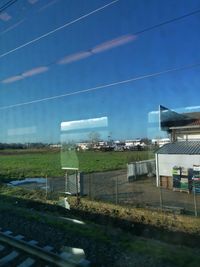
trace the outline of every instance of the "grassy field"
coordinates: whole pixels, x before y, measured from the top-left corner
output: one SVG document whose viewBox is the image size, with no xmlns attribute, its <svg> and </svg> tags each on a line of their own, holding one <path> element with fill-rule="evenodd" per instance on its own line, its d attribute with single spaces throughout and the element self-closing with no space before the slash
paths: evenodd
<svg viewBox="0 0 200 267">
<path fill-rule="evenodd" d="M 53 176 L 63 176 L 64 172 L 61 169 L 61 155 L 60 151 L 56 150 L 36 150 L 4 150 L 0 151 L 0 161 L 1 165 L 0 172 L 0 177 L 1 181 L 5 180 L 16 179 L 21 179 L 25 177 L 44 177 L 47 175 L 48 177 Z M 88 151 L 86 152 L 77 152 L 78 157 L 79 161 L 80 171 L 87 172 L 85 173 L 113 170 L 121 169 L 126 168 L 126 164 L 129 162 L 147 159 L 153 157 L 153 153 L 146 151 L 138 151 L 116 152 L 98 152 Z"/>
</svg>

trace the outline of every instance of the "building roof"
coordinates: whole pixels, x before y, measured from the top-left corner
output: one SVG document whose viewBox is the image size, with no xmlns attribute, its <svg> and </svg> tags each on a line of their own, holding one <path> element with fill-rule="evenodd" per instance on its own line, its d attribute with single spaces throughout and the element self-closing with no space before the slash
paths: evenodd
<svg viewBox="0 0 200 267">
<path fill-rule="evenodd" d="M 180 142 L 175 142 L 167 144 L 166 144 L 160 148 L 156 151 L 156 154 L 185 154 L 194 155 L 199 154 L 200 156 L 200 141 L 178 141 Z"/>
<path fill-rule="evenodd" d="M 187 112 L 188 113 L 181 113 L 188 116 L 189 117 L 193 119 L 199 119 L 200 117 L 200 112 L 189 112 L 191 113 Z"/>
<path fill-rule="evenodd" d="M 161 129 L 168 131 L 174 129 L 184 129 L 200 128 L 200 112 L 180 113 L 178 113 L 165 107 L 161 106 L 160 107 L 160 123 Z"/>
<path fill-rule="evenodd" d="M 183 125 L 169 127 L 169 129 L 189 129 L 196 128 L 200 128 L 200 119 L 191 119 L 193 120 L 189 119 L 191 120 L 185 121 L 186 122 L 181 124 Z"/>
<path fill-rule="evenodd" d="M 190 123 L 187 125 L 190 126 L 200 125 L 200 119 L 195 119 Z"/>
</svg>

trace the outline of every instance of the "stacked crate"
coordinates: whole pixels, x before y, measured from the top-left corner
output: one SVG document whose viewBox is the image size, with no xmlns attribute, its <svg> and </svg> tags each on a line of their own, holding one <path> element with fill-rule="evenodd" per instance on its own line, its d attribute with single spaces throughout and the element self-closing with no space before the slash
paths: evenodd
<svg viewBox="0 0 200 267">
<path fill-rule="evenodd" d="M 180 189 L 181 183 L 181 167 L 174 166 L 172 170 L 173 184 L 173 188 L 176 189 Z"/>
<path fill-rule="evenodd" d="M 188 191 L 189 189 L 189 182 L 188 175 L 189 177 L 188 169 L 182 167 L 181 169 L 181 173 L 180 188 L 181 190 L 185 190 Z"/>
<path fill-rule="evenodd" d="M 192 177 L 193 185 L 193 192 L 198 193 L 196 194 L 200 194 L 200 165 L 193 165 L 193 179 Z"/>
<path fill-rule="evenodd" d="M 192 190 L 193 185 L 192 187 L 192 185 L 193 181 L 192 183 L 193 173 L 193 168 L 189 168 L 188 171 L 188 178 L 189 190 L 191 194 Z"/>
<path fill-rule="evenodd" d="M 173 182 L 173 187 L 174 191 L 178 191 L 190 193 L 192 189 L 192 183 L 193 169 L 183 168 L 185 167 L 180 167 L 175 166 L 172 170 Z"/>
</svg>

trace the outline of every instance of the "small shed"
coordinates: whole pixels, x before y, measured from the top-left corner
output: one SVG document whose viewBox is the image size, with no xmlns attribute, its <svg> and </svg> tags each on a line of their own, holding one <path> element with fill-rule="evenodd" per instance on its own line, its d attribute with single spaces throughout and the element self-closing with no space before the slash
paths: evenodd
<svg viewBox="0 0 200 267">
<path fill-rule="evenodd" d="M 150 159 L 152 160 L 147 160 L 135 162 L 129 163 L 127 165 L 127 177 L 129 182 L 131 182 L 139 178 L 139 177 L 148 176 L 150 177 L 155 176 L 156 172 L 156 168 L 155 159 Z"/>
<path fill-rule="evenodd" d="M 173 186 L 172 171 L 175 166 L 183 168 L 187 170 L 189 169 L 193 169 L 194 164 L 195 165 L 200 165 L 200 141 L 175 141 L 177 142 L 170 143 L 163 146 L 157 150 L 155 154 L 156 160 L 156 168 L 157 186 L 161 186 L 165 188 L 173 188 Z"/>
</svg>

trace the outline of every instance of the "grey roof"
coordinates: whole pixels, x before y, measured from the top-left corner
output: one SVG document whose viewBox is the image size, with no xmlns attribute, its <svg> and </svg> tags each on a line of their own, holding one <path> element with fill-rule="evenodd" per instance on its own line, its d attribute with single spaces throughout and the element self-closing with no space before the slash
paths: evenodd
<svg viewBox="0 0 200 267">
<path fill-rule="evenodd" d="M 156 154 L 188 154 L 192 155 L 199 154 L 200 156 L 200 141 L 178 141 L 180 142 L 175 142 L 167 144 L 166 144 L 160 148 L 156 151 Z"/>
</svg>

